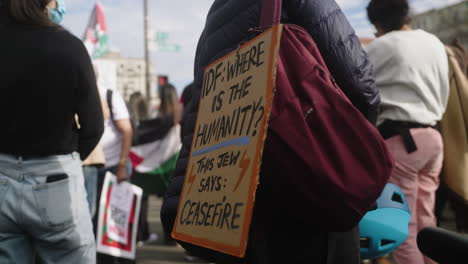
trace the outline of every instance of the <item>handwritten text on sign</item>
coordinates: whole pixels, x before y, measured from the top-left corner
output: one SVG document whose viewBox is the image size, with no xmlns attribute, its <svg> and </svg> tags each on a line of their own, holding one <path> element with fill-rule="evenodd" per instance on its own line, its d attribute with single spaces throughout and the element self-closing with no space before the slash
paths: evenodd
<svg viewBox="0 0 468 264">
<path fill-rule="evenodd" d="M 206 68 L 201 95 L 201 99 L 183 191 L 173 235 L 177 239 L 196 244 L 236 256 L 244 256 L 254 201 L 254 195 L 258 181 L 261 157 L 272 102 L 274 78 L 281 26 L 276 26 Z"/>
</svg>

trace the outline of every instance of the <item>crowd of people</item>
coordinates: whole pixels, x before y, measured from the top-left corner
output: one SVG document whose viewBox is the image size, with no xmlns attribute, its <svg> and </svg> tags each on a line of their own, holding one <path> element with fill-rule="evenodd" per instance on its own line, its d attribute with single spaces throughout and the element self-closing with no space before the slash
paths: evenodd
<svg viewBox="0 0 468 264">
<path fill-rule="evenodd" d="M 139 172 L 132 165 L 130 152 L 133 144 L 138 141 L 140 122 L 159 119 L 173 129 L 167 130 L 177 134 L 176 164 L 162 173 L 163 191 L 145 191 L 142 206 L 138 241 L 155 241 L 158 236 L 150 232 L 147 220 L 149 194 L 163 197 L 161 217 L 164 228 L 163 243 L 174 246 L 177 242 L 170 237 L 176 217 L 196 120 L 205 67 L 223 55 L 237 48 L 237 44 L 255 36 L 250 29 L 259 27 L 263 0 L 214 0 L 196 51 L 194 82 L 185 88 L 180 98 L 175 87 L 169 84 L 159 87 L 160 104 L 152 117 L 150 109 L 129 109 L 122 95 L 113 87 L 98 85 L 99 69 L 92 61 L 83 43 L 60 25 L 65 13 L 62 0 L 0 0 L 0 82 L 2 89 L 0 100 L 0 119 L 4 124 L 0 132 L 0 263 L 87 263 L 134 263 L 130 260 L 96 253 L 96 234 L 100 199 L 106 172 L 112 172 L 119 182 L 132 181 L 136 184 L 152 184 L 154 174 Z M 281 23 L 299 25 L 313 38 L 334 80 L 353 105 L 380 133 L 395 163 L 389 182 L 401 188 L 407 201 L 411 217 L 407 239 L 390 255 L 375 259 L 375 263 L 420 264 L 436 263 L 420 252 L 416 241 L 419 230 L 437 225 L 437 216 L 441 215 L 443 195 L 435 195 L 441 185 L 441 174 L 448 166 L 444 159 L 454 159 L 443 146 L 450 136 L 443 127 L 454 126 L 443 114 L 455 104 L 449 98 L 455 88 L 453 78 L 462 78 L 466 84 L 468 57 L 459 43 L 447 47 L 433 34 L 410 26 L 410 8 L 408 0 L 370 0 L 367 9 L 368 18 L 376 30 L 376 39 L 364 47 L 335 0 L 284 0 L 282 4 Z M 340 232 L 302 221 L 299 215 L 304 212 L 288 213 L 288 204 L 278 202 L 276 207 L 267 206 L 271 201 L 284 199 L 259 181 L 246 258 L 238 258 L 199 246 L 178 241 L 187 251 L 187 261 L 202 259 L 217 263 L 244 263 L 255 264 L 290 263 L 357 264 L 361 262 L 360 248 L 362 243 L 358 225 Z M 450 201 L 454 205 L 458 232 L 468 232 L 468 206 L 465 198 L 450 194 Z M 259 179 L 265 179 L 272 170 L 263 166 Z M 284 196 L 295 190 L 284 190 Z M 458 63 L 450 64 L 451 57 Z"/>
</svg>

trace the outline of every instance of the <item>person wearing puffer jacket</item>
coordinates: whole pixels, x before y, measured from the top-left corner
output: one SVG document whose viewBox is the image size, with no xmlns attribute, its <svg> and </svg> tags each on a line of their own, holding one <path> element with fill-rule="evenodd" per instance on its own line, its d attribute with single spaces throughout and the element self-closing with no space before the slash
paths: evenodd
<svg viewBox="0 0 468 264">
<path fill-rule="evenodd" d="M 265 191 L 261 183 L 262 173 L 257 192 L 246 258 L 240 259 L 198 246 L 181 242 L 179 243 L 192 254 L 217 263 L 238 263 L 261 264 L 288 263 L 359 264 L 359 234 L 357 227 L 345 233 L 331 233 L 316 225 L 305 226 L 292 216 L 284 214 L 282 208 L 267 202 L 282 198 Z M 314 39 L 326 63 L 338 84 L 354 105 L 370 122 L 375 123 L 379 111 L 380 97 L 376 89 L 371 66 L 357 36 L 335 0 L 283 0 L 282 23 L 291 23 L 303 27 Z M 248 29 L 258 27 L 260 18 L 261 0 L 215 0 L 209 12 L 204 30 L 199 41 L 195 61 L 195 77 L 191 100 L 186 105 L 182 127 L 183 145 L 174 176 L 168 188 L 161 213 L 161 219 L 166 232 L 171 233 L 177 212 L 193 136 L 205 67 L 230 51 L 235 50 L 241 41 L 254 37 Z M 295 190 L 285 190 L 285 195 Z M 312 212 L 303 212 L 315 217 Z"/>
</svg>

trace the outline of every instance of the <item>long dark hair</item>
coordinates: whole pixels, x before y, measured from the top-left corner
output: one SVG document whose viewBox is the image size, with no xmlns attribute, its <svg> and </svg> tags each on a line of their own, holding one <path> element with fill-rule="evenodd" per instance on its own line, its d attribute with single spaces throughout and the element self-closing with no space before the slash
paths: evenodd
<svg viewBox="0 0 468 264">
<path fill-rule="evenodd" d="M 148 109 L 146 101 L 142 94 L 140 92 L 136 92 L 131 95 L 129 101 L 129 109 L 130 115 L 134 117 L 133 119 L 138 123 L 142 120 L 144 120 L 148 119 Z"/>
<path fill-rule="evenodd" d="M 54 0 L 0 0 L 3 4 L 3 7 L 10 19 L 17 23 L 22 24 L 35 26 L 56 27 L 60 27 L 54 23 L 49 17 L 48 13 L 46 9 L 47 5 Z"/>
<path fill-rule="evenodd" d="M 173 85 L 169 84 L 165 84 L 159 88 L 159 97 L 161 101 L 159 111 L 161 115 L 164 115 L 169 114 L 174 112 L 174 108 L 176 103 L 177 103 L 178 97 L 176 88 Z"/>
</svg>

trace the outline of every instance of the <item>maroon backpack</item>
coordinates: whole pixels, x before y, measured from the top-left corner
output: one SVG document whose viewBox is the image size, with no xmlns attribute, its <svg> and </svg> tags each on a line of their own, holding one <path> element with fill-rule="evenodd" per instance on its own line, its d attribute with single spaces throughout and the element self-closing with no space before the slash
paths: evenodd
<svg viewBox="0 0 468 264">
<path fill-rule="evenodd" d="M 329 231 L 345 231 L 355 226 L 380 195 L 392 171 L 393 161 L 378 131 L 352 104 L 336 84 L 311 36 L 303 29 L 295 25 L 284 25 L 281 38 L 276 79 L 276 88 L 263 157 L 261 183 L 263 188 L 277 195 L 281 210 L 299 220 L 310 223 L 311 217 Z M 267 27 L 279 23 L 281 12 L 281 0 L 263 0 L 262 18 L 261 27 Z"/>
</svg>

